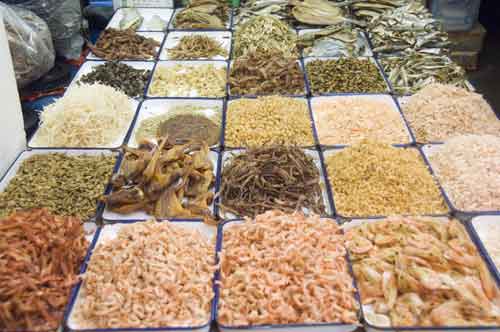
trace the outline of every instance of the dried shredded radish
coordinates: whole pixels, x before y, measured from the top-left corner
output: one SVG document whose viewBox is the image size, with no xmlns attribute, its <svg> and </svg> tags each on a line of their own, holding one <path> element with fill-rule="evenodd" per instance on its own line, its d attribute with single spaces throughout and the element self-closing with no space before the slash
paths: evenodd
<svg viewBox="0 0 500 332">
<path fill-rule="evenodd" d="M 435 84 L 430 84 L 415 94 L 402 104 L 404 114 L 415 133 L 417 141 L 423 143 L 442 141 L 455 136 L 467 134 L 485 134 L 498 135 L 500 132 L 500 122 L 489 105 L 480 94 L 469 91 L 463 88 L 457 87 L 451 85 Z"/>
<path fill-rule="evenodd" d="M 320 143 L 327 145 L 346 145 L 355 143 L 365 139 L 375 140 L 392 144 L 402 144 L 409 143 L 410 139 L 403 120 L 394 103 L 389 96 L 338 96 L 333 98 L 322 98 L 313 100 L 312 108 Z"/>
<path fill-rule="evenodd" d="M 54 103 L 46 107 L 41 116 L 41 126 L 35 137 L 34 145 L 52 147 L 108 147 L 112 144 L 118 146 L 123 142 L 117 142 L 122 134 L 124 137 L 134 115 L 131 101 L 125 94 L 111 87 L 99 84 L 88 85 L 83 84 L 72 88 L 61 98 Z"/>
<path fill-rule="evenodd" d="M 276 209 L 257 216 L 255 220 L 247 219 L 241 224 L 229 224 L 224 226 L 223 240 L 221 256 L 221 285 L 218 316 L 219 322 L 228 325 L 246 325 L 308 323 L 353 323 L 357 321 L 358 304 L 354 297 L 355 291 L 345 256 L 344 237 L 335 221 L 314 216 L 307 218 L 302 214 L 285 214 Z"/>
<path fill-rule="evenodd" d="M 434 171 L 444 190 L 450 199 L 455 208 L 465 211 L 481 211 L 500 210 L 500 137 L 489 135 L 466 135 L 453 138 L 442 145 L 435 145 L 429 153 L 429 158 Z"/>
</svg>

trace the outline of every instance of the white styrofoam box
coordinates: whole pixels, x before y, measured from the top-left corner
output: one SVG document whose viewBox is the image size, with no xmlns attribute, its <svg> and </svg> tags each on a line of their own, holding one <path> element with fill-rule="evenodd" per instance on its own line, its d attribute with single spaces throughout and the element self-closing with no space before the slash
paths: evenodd
<svg viewBox="0 0 500 332">
<path fill-rule="evenodd" d="M 142 103 L 135 123 L 132 129 L 131 136 L 128 145 L 134 147 L 138 146 L 136 135 L 138 129 L 142 121 L 151 117 L 169 113 L 173 109 L 180 106 L 193 106 L 206 108 L 201 111 L 209 117 L 217 116 L 220 120 L 221 133 L 222 135 L 222 119 L 223 101 L 221 100 L 183 99 L 147 99 Z M 217 107 L 219 110 L 219 114 L 217 115 Z M 220 136 L 219 138 L 219 144 L 215 145 L 217 147 L 220 143 Z M 156 138 L 151 139 L 156 142 Z"/>
<path fill-rule="evenodd" d="M 307 65 L 308 63 L 316 60 L 320 60 L 324 61 L 329 60 L 337 60 L 342 59 L 339 57 L 308 57 L 304 59 L 304 63 L 306 68 L 306 76 L 308 80 L 310 87 L 309 87 L 313 96 L 324 95 L 343 94 L 360 93 L 364 93 L 362 92 L 353 91 L 349 92 L 341 92 L 331 91 L 327 93 L 314 93 L 312 89 L 309 72 L 308 74 L 307 69 Z M 375 60 L 375 57 L 358 57 L 355 59 L 365 59 L 373 63 L 377 68 L 379 73 L 383 80 L 385 84 L 385 91 L 390 94 L 391 90 L 389 84 L 384 74 L 382 69 Z M 373 93 L 376 94 L 380 94 L 383 92 Z M 368 92 L 364 94 L 369 94 Z"/>
<path fill-rule="evenodd" d="M 500 234 L 497 230 L 500 229 L 500 215 L 484 215 L 475 217 L 471 220 L 471 224 L 475 233 L 476 233 L 483 246 L 486 250 L 486 254 L 488 255 L 492 262 L 495 266 L 497 272 L 500 276 L 500 261 L 497 257 L 495 260 L 492 256 L 490 251 L 488 251 L 492 249 L 486 246 L 484 242 L 485 234 L 487 234 L 499 236 Z"/>
<path fill-rule="evenodd" d="M 87 61 L 82 64 L 67 90 L 71 89 L 84 75 L 88 74 L 93 71 L 96 66 L 102 65 L 106 63 L 106 61 L 99 61 Z M 120 61 L 120 63 L 123 63 L 136 69 L 149 70 L 151 71 L 150 78 L 154 67 L 154 62 L 148 61 Z"/>
<path fill-rule="evenodd" d="M 117 9 L 121 7 L 144 7 L 165 8 L 173 8 L 174 6 L 174 1 L 172 0 L 113 0 L 113 9 Z"/>
<path fill-rule="evenodd" d="M 26 150 L 20 153 L 14 164 L 11 166 L 5 175 L 0 181 L 0 192 L 4 191 L 10 182 L 16 175 L 23 162 L 24 161 L 35 155 L 42 155 L 52 153 L 62 153 L 71 156 L 85 155 L 96 156 L 101 155 L 112 156 L 116 156 L 116 154 L 109 150 L 96 150 L 86 149 L 82 150 L 72 149 L 37 149 L 35 150 Z M 86 231 L 92 232 L 90 226 L 87 226 Z M 104 194 L 106 185 L 101 189 Z M 26 186 L 33 185 L 31 184 L 27 183 Z M 96 203 L 96 211 L 98 206 Z"/>
<path fill-rule="evenodd" d="M 139 13 L 143 18 L 143 21 L 136 31 L 165 31 L 168 26 L 174 10 L 169 8 L 136 8 Z M 115 11 L 115 13 L 110 21 L 105 29 L 112 28 L 119 29 L 120 22 L 124 15 L 124 8 L 120 8 Z M 148 23 L 154 15 L 159 16 L 165 23 L 165 30 L 151 29 L 147 27 Z"/>
<path fill-rule="evenodd" d="M 126 214 L 123 214 L 111 211 L 106 207 L 103 213 L 103 218 L 108 221 L 129 220 L 147 220 L 153 218 L 153 216 L 148 214 L 144 211 L 138 211 Z M 213 165 L 214 182 L 217 176 L 218 162 L 218 153 L 213 151 L 209 151 L 208 157 L 211 161 Z M 212 215 L 214 211 L 214 201 L 209 207 Z M 211 192 L 215 192 L 215 186 L 210 189 Z M 177 218 L 178 219 L 182 219 L 186 220 L 191 218 Z M 200 218 L 193 218 L 191 219 L 202 219 Z M 121 169 L 121 162 L 120 167 Z"/>
<path fill-rule="evenodd" d="M 200 231 L 199 232 L 210 241 L 213 241 L 214 245 L 214 257 L 215 255 L 215 240 L 217 232 L 217 228 L 201 222 L 174 221 L 173 223 L 178 227 Z M 116 238 L 120 230 L 127 227 L 131 227 L 134 223 L 117 223 L 110 225 L 104 225 L 101 229 L 96 242 L 96 247 L 100 245 Z M 67 323 L 70 331 L 87 330 L 81 326 L 75 317 L 75 314 L 81 304 L 82 298 L 86 297 L 81 287 L 80 287 L 73 302 L 69 305 L 69 313 Z M 212 312 L 205 325 L 200 326 L 188 327 L 181 327 L 177 328 L 169 327 L 154 329 L 156 331 L 160 331 L 179 332 L 183 331 L 198 332 L 209 332 Z M 124 326 L 123 329 L 125 329 L 129 332 L 135 331 L 142 332 L 150 331 L 152 329 L 146 328 L 131 328 Z M 121 329 L 112 329 L 117 332 Z"/>
<path fill-rule="evenodd" d="M 176 28 L 174 25 L 175 18 L 177 14 L 185 8 L 176 8 L 169 26 L 169 30 L 213 30 L 225 30 L 223 29 L 212 29 L 214 28 L 208 29 L 198 29 L 180 28 Z M 231 11 L 229 14 L 229 18 L 226 23 L 225 26 L 227 30 L 230 28 L 231 20 Z"/>
<path fill-rule="evenodd" d="M 155 75 L 159 68 L 165 68 L 169 69 L 173 67 L 178 64 L 186 66 L 193 66 L 195 67 L 209 64 L 213 64 L 217 68 L 224 68 L 227 74 L 228 66 L 227 61 L 205 60 L 200 61 L 159 61 L 156 66 L 151 83 L 147 92 L 147 97 L 170 97 L 193 98 L 197 97 L 202 98 L 222 98 L 225 96 L 218 96 L 200 97 L 198 91 L 194 89 L 191 90 L 188 96 L 183 95 L 179 95 L 171 92 L 165 96 L 161 95 L 152 95 L 150 92 L 151 86 L 155 79 Z M 224 90 L 226 90 L 226 86 L 224 86 Z"/>
<path fill-rule="evenodd" d="M 323 202 L 325 207 L 325 211 L 327 215 L 332 215 L 332 210 L 329 202 L 326 184 L 325 175 L 322 168 L 319 153 L 314 149 L 301 149 L 304 153 L 312 158 L 315 165 L 319 172 L 319 183 L 322 193 Z M 245 149 L 236 149 L 234 150 L 227 150 L 223 152 L 221 162 L 222 166 L 221 179 L 221 185 L 224 180 L 222 173 L 224 169 L 231 161 L 232 157 L 244 153 Z M 242 218 L 243 216 L 236 215 L 230 212 L 224 212 L 220 209 L 220 217 L 227 220 L 232 219 L 238 218 Z M 303 213 L 309 213 L 309 209 L 303 209 Z M 223 205 L 224 203 L 221 197 L 220 201 Z"/>
<path fill-rule="evenodd" d="M 389 144 L 407 144 L 412 142 L 413 140 L 406 124 L 403 117 L 399 111 L 397 105 L 394 100 L 390 95 L 380 94 L 354 94 L 350 95 L 342 95 L 326 96 L 312 97 L 310 101 L 311 103 L 312 116 L 316 125 L 316 130 L 318 127 L 318 120 L 316 115 L 314 111 L 318 102 L 324 100 L 328 100 L 335 101 L 345 99 L 375 100 L 379 101 L 386 102 L 391 105 L 392 110 L 398 114 L 401 120 L 400 124 L 407 134 L 407 140 L 403 141 L 398 141 L 392 142 Z M 353 144 L 348 142 L 338 142 L 334 145 L 348 145 Z M 350 109 L 344 109 L 345 113 L 349 114 Z M 318 137 L 320 145 L 324 143 L 321 142 L 321 137 Z M 323 144 L 325 145 L 331 145 L 333 144 Z"/>
<path fill-rule="evenodd" d="M 160 46 L 155 48 L 158 55 L 158 53 L 165 36 L 165 32 L 159 32 L 139 31 L 141 32 L 137 32 L 137 34 L 147 38 L 149 38 L 153 39 L 159 43 L 160 43 Z M 102 60 L 102 59 L 98 57 L 91 52 L 87 55 L 87 60 Z M 153 56 L 152 58 L 147 58 L 142 60 L 150 61 L 154 61 L 155 59 Z M 128 59 L 123 59 L 126 60 Z"/>
<path fill-rule="evenodd" d="M 159 59 L 162 60 L 170 60 L 169 53 L 169 49 L 174 48 L 180 41 L 182 37 L 194 35 L 206 36 L 214 39 L 218 41 L 221 45 L 227 52 L 226 56 L 217 55 L 209 60 L 225 60 L 229 58 L 230 49 L 231 45 L 231 31 L 173 31 L 168 34 L 161 52 Z M 199 58 L 201 60 L 208 58 Z"/>
<path fill-rule="evenodd" d="M 89 146 L 83 148 L 118 148 L 123 144 L 131 125 L 137 110 L 139 103 L 137 100 L 130 98 L 131 107 L 132 113 L 131 111 L 131 116 L 129 120 L 129 125 L 124 128 L 114 141 L 104 146 Z M 83 147 L 61 146 L 45 146 L 38 142 L 39 136 L 40 128 L 35 132 L 35 133 L 29 142 L 27 147 L 34 148 L 81 148 Z M 40 127 L 44 125 L 43 122 L 40 122 Z M 50 110 L 45 110 L 45 112 L 50 112 Z"/>
<path fill-rule="evenodd" d="M 367 39 L 365 35 L 360 30 L 359 35 L 362 40 L 362 43 L 365 49 L 365 51 L 359 56 L 373 56 L 373 52 L 372 52 Z M 298 35 L 299 37 L 307 33 L 316 32 L 321 30 L 323 29 L 302 29 L 298 31 Z M 310 57 L 308 56 L 304 54 L 304 57 Z"/>
</svg>

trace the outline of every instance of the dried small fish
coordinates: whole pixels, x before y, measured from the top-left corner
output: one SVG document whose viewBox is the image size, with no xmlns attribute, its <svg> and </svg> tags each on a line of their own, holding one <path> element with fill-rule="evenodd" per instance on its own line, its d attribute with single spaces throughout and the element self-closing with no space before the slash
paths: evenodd
<svg viewBox="0 0 500 332">
<path fill-rule="evenodd" d="M 293 16 L 298 22 L 315 26 L 325 26 L 334 25 L 342 23 L 349 23 L 364 26 L 364 22 L 358 21 L 347 17 L 347 9 L 345 8 L 350 2 L 334 2 L 326 0 L 290 0 L 289 2 L 292 7 L 291 11 Z"/>
<path fill-rule="evenodd" d="M 173 25 L 175 28 L 190 29 L 224 29 L 229 19 L 229 4 L 224 0 L 192 0 L 188 6 L 180 11 L 174 18 Z"/>
<path fill-rule="evenodd" d="M 236 14 L 234 18 L 234 24 L 239 25 L 243 23 L 249 19 L 258 16 L 272 16 L 285 22 L 289 20 L 288 0 L 250 0 L 242 3 L 240 7 L 236 9 Z"/>
</svg>

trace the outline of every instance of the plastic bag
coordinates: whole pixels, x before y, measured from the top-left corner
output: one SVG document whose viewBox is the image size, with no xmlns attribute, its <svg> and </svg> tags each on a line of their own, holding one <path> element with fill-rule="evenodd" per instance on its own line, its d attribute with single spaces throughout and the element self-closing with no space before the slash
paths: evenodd
<svg viewBox="0 0 500 332">
<path fill-rule="evenodd" d="M 6 2 L 32 11 L 43 19 L 48 25 L 51 32 L 55 49 L 57 54 L 66 58 L 71 59 L 79 58 L 81 53 L 84 40 L 81 34 L 82 22 L 82 16 L 80 0 L 7 0 Z"/>
<path fill-rule="evenodd" d="M 9 6 L 0 2 L 0 8 L 5 24 L 17 82 L 19 87 L 23 87 L 45 75 L 54 65 L 55 55 L 50 31 L 46 23 L 39 17 L 30 11 L 16 6 Z"/>
</svg>

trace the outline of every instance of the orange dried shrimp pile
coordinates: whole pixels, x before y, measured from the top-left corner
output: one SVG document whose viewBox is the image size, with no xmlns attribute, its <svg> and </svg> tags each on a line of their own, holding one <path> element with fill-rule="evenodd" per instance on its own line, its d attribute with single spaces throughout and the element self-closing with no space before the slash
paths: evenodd
<svg viewBox="0 0 500 332">
<path fill-rule="evenodd" d="M 500 324 L 500 296 L 498 288 L 463 226 L 457 220 L 407 217 L 394 217 L 386 220 L 363 224 L 346 231 L 347 245 L 353 264 L 353 270 L 359 287 L 365 318 L 369 322 L 378 326 L 483 326 Z"/>
<path fill-rule="evenodd" d="M 226 325 L 292 324 L 297 323 L 353 323 L 357 321 L 357 303 L 354 297 L 355 290 L 345 257 L 344 237 L 340 229 L 334 221 L 314 216 L 307 218 L 302 214 L 287 214 L 274 210 L 257 216 L 254 220 L 248 219 L 242 224 L 229 224 L 224 227 L 224 231 L 221 258 L 221 289 L 219 307 L 219 322 Z"/>
<path fill-rule="evenodd" d="M 213 296 L 212 281 L 215 269 L 215 247 L 213 242 L 196 230 L 190 229 L 168 222 L 147 221 L 123 225 L 114 239 L 109 238 L 98 244 L 92 254 L 88 268 L 85 274 L 80 297 L 74 312 L 75 322 L 82 328 L 139 328 L 181 326 L 196 326 L 206 324 L 210 319 L 211 303 Z"/>
<path fill-rule="evenodd" d="M 84 236 L 83 226 L 78 218 L 57 216 L 51 214 L 45 209 L 34 210 L 14 213 L 0 221 L 0 330 L 34 331 L 39 330 L 56 330 L 61 323 L 72 286 L 78 281 L 79 268 L 85 256 L 88 244 Z"/>
</svg>

